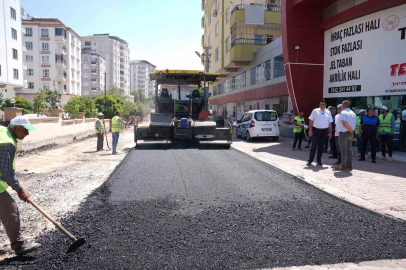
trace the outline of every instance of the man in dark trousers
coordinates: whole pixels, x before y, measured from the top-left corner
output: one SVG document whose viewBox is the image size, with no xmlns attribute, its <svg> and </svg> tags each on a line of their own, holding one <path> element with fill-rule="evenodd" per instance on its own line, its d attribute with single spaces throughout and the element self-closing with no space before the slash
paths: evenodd
<svg viewBox="0 0 406 270">
<path fill-rule="evenodd" d="M 104 117 L 103 113 L 99 113 L 98 115 L 98 119 L 96 119 L 95 124 L 95 131 L 97 135 L 97 151 L 99 151 L 103 150 L 104 138 L 104 133 L 103 115 Z"/>
<path fill-rule="evenodd" d="M 293 151 L 294 149 L 295 151 L 297 142 L 299 142 L 298 146 L 298 150 L 302 150 L 301 145 L 302 145 L 302 141 L 304 134 L 305 126 L 305 122 L 303 116 L 304 116 L 304 112 L 305 111 L 301 110 L 299 111 L 299 115 L 295 117 L 294 122 L 294 129 L 295 137 L 293 145 Z"/>
<path fill-rule="evenodd" d="M 327 138 L 331 140 L 332 134 L 332 122 L 333 122 L 331 114 L 326 108 L 326 103 L 324 99 L 320 99 L 319 108 L 314 109 L 311 114 L 309 118 L 309 136 L 312 136 L 312 142 L 310 152 L 309 159 L 306 165 L 310 166 L 312 163 L 316 154 L 317 149 L 317 165 L 321 166 L 323 165 L 321 159 L 322 157 L 324 144 Z"/>
<path fill-rule="evenodd" d="M 338 157 L 337 153 L 337 149 L 335 140 L 335 136 L 333 136 L 331 140 L 330 139 L 331 144 L 330 142 L 332 154 L 333 155 L 328 157 L 336 159 Z M 337 109 L 335 107 L 331 106 L 330 108 L 330 112 L 332 116 L 333 121 L 332 128 L 332 134 L 334 135 L 335 133 L 335 119 L 337 115 Z"/>
<path fill-rule="evenodd" d="M 368 141 L 370 142 L 371 148 L 371 153 L 372 163 L 376 163 L 376 142 L 378 138 L 379 134 L 379 130 L 380 122 L 379 118 L 375 114 L 375 108 L 369 108 L 368 114 L 363 116 L 360 123 L 359 130 L 359 138 L 361 139 L 362 143 L 361 153 L 361 157 L 358 161 L 365 161 L 365 158 Z"/>
</svg>

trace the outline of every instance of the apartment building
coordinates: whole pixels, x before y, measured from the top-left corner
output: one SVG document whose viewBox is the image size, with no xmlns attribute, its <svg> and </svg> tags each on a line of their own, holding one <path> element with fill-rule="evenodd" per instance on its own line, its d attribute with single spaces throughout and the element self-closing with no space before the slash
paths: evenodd
<svg viewBox="0 0 406 270">
<path fill-rule="evenodd" d="M 145 92 L 146 96 L 150 96 L 150 97 L 154 95 L 154 91 L 155 81 L 150 81 L 150 78 L 149 73 L 151 73 L 155 72 L 156 68 L 156 66 L 145 60 L 134 60 L 136 61 L 131 61 L 130 65 L 131 71 L 131 91 L 142 89 Z"/>
<path fill-rule="evenodd" d="M 122 89 L 125 91 L 125 95 L 130 96 L 130 53 L 129 44 L 124 40 L 118 37 L 107 34 L 95 34 L 91 36 L 82 36 L 83 41 L 82 48 L 91 48 L 94 53 L 96 53 L 104 58 L 106 62 L 107 84 L 107 88 L 114 86 Z"/>
<path fill-rule="evenodd" d="M 18 96 L 24 98 L 33 103 L 34 96 L 38 93 L 39 88 L 46 86 L 52 90 L 55 89 L 61 93 L 61 106 L 65 105 L 72 96 L 81 96 L 81 37 L 72 29 L 64 25 L 59 19 L 47 18 L 33 18 L 21 21 L 26 30 L 26 34 L 23 38 L 23 43 L 26 48 L 24 55 L 24 63 L 27 67 L 23 78 L 27 81 L 27 86 L 15 92 Z"/>
<path fill-rule="evenodd" d="M 202 47 L 210 47 L 210 58 L 209 71 L 221 74 L 217 81 L 211 86 L 212 97 L 210 103 L 214 112 L 225 117 L 240 117 L 245 110 L 254 109 L 276 109 L 282 113 L 288 110 L 288 97 L 283 66 L 283 54 L 281 42 L 281 23 L 280 0 L 243 0 L 239 1 L 223 0 L 202 0 L 202 10 L 204 14 L 201 25 L 204 30 L 201 42 Z"/>
<path fill-rule="evenodd" d="M 11 98 L 15 96 L 15 91 L 24 87 L 23 70 L 23 50 L 26 50 L 22 45 L 22 40 L 24 33 L 21 22 L 23 14 L 23 9 L 21 9 L 19 0 L 0 0 L 0 15 L 1 19 L 0 36 L 0 93 L 3 99 L 7 98 Z M 2 116 L 4 112 L 0 111 L 0 119 Z"/>
<path fill-rule="evenodd" d="M 82 96 L 96 96 L 105 92 L 105 79 L 107 70 L 106 69 L 106 61 L 103 56 L 102 56 L 97 53 L 93 52 L 91 48 L 83 48 L 82 51 Z"/>
</svg>

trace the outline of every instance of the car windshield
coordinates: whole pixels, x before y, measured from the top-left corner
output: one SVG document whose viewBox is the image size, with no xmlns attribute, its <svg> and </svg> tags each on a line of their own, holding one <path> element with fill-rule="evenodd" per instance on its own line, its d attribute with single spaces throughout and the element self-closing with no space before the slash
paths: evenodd
<svg viewBox="0 0 406 270">
<path fill-rule="evenodd" d="M 255 120 L 260 121 L 276 121 L 278 117 L 277 113 L 275 112 L 268 111 L 265 111 L 261 112 L 256 112 L 255 115 Z"/>
</svg>

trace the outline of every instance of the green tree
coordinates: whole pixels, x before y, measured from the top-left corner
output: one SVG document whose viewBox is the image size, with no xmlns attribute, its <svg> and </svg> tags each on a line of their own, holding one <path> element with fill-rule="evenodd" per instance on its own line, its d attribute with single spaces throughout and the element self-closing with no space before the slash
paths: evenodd
<svg viewBox="0 0 406 270">
<path fill-rule="evenodd" d="M 133 116 L 136 115 L 137 111 L 137 106 L 134 102 L 126 100 L 124 103 L 123 107 L 122 112 L 121 111 L 123 117 L 128 118 L 129 116 Z"/>
<path fill-rule="evenodd" d="M 57 104 L 60 104 L 61 100 L 61 95 L 55 88 L 55 80 L 54 82 L 54 90 L 50 90 L 47 86 L 44 86 L 44 88 L 46 103 L 50 104 L 49 105 L 48 108 L 49 110 L 58 108 Z"/>
<path fill-rule="evenodd" d="M 124 100 L 121 99 L 115 96 L 109 95 L 106 96 L 106 102 L 104 96 L 99 96 L 94 99 L 95 105 L 99 112 L 103 112 L 105 117 L 105 118 L 110 119 L 115 116 L 115 112 L 118 111 L 122 111 L 122 110 L 124 106 Z"/>
<path fill-rule="evenodd" d="M 22 114 L 28 114 L 32 113 L 33 108 L 32 104 L 25 99 L 16 96 L 16 97 L 13 98 L 16 100 L 15 107 L 22 108 L 23 108 Z M 1 104 L 0 108 L 3 112 L 4 110 L 4 108 L 9 107 L 13 107 L 13 106 L 10 101 L 12 100 L 10 98 L 6 98 Z"/>
<path fill-rule="evenodd" d="M 135 115 L 138 116 L 142 117 L 140 118 L 142 119 L 149 114 L 150 114 L 151 111 L 149 106 L 148 103 L 141 103 L 137 104 L 137 109 L 138 109 Z"/>
<path fill-rule="evenodd" d="M 72 96 L 64 106 L 64 110 L 69 116 L 72 119 L 76 118 L 77 114 L 80 110 L 82 103 L 81 98 L 77 96 Z"/>
<path fill-rule="evenodd" d="M 43 115 L 47 107 L 46 104 L 46 98 L 45 91 L 41 88 L 40 88 L 37 94 L 34 98 L 34 103 L 33 105 L 34 111 L 39 117 L 39 115 Z"/>
<path fill-rule="evenodd" d="M 81 103 L 79 107 L 79 112 L 84 112 L 86 118 L 92 118 L 97 116 L 97 111 L 95 103 L 91 96 L 84 96 L 86 97 L 82 97 L 80 101 Z"/>
<path fill-rule="evenodd" d="M 123 100 L 125 99 L 125 91 L 123 89 L 113 86 L 111 86 L 107 91 L 107 95 L 115 96 L 116 97 Z"/>
</svg>

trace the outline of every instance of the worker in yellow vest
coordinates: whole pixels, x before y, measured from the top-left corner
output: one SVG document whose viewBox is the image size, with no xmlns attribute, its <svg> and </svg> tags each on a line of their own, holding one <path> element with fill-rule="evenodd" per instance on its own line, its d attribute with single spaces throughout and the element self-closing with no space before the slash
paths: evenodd
<svg viewBox="0 0 406 270">
<path fill-rule="evenodd" d="M 115 116 L 113 117 L 111 122 L 112 126 L 112 153 L 113 155 L 117 154 L 117 151 L 116 151 L 119 138 L 119 136 L 121 129 L 121 124 L 128 124 L 128 122 L 127 122 L 121 118 L 121 113 L 118 111 L 117 111 Z"/>
<path fill-rule="evenodd" d="M 95 124 L 95 132 L 97 135 L 97 151 L 99 151 L 103 150 L 104 138 L 104 133 L 103 115 L 104 117 L 103 113 L 99 113 L 98 115 L 98 119 L 96 119 Z"/>
<path fill-rule="evenodd" d="M 11 247 L 14 251 L 16 255 L 22 255 L 36 250 L 41 245 L 34 242 L 29 242 L 25 240 L 21 233 L 20 224 L 19 211 L 16 203 L 6 190 L 9 186 L 17 192 L 19 199 L 26 202 L 30 196 L 26 190 L 20 184 L 16 176 L 16 166 L 15 162 L 16 158 L 17 139 L 22 140 L 28 135 L 30 131 L 35 129 L 26 117 L 20 116 L 11 120 L 10 125 L 7 127 L 0 126 L 0 219 L 4 227 L 11 244 Z"/>
<path fill-rule="evenodd" d="M 396 127 L 394 115 L 390 113 L 389 114 L 388 107 L 384 106 L 381 108 L 381 112 L 383 112 L 379 115 L 380 125 L 380 131 L 379 133 L 381 142 L 381 146 L 382 158 L 380 159 L 386 159 L 386 146 L 388 149 L 388 155 L 389 153 L 388 161 L 392 161 L 392 157 L 393 151 L 392 147 L 393 139 L 393 135 L 395 131 L 395 125 Z"/>
<path fill-rule="evenodd" d="M 305 121 L 303 117 L 304 116 L 304 112 L 305 111 L 301 110 L 299 111 L 299 115 L 295 117 L 294 122 L 294 129 L 293 131 L 295 135 L 295 137 L 293 145 L 293 150 L 296 150 L 296 145 L 299 140 L 298 146 L 298 150 L 302 150 L 301 146 L 304 134 L 305 126 Z"/>
</svg>

